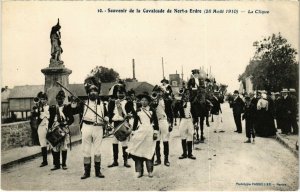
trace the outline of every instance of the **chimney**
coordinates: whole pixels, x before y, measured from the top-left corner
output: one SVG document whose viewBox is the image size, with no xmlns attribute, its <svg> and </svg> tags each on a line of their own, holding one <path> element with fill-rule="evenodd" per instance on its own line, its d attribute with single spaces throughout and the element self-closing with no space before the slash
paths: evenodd
<svg viewBox="0 0 300 192">
<path fill-rule="evenodd" d="M 133 73 L 133 80 L 137 79 L 135 77 L 135 61 L 136 60 L 132 59 Z"/>
</svg>

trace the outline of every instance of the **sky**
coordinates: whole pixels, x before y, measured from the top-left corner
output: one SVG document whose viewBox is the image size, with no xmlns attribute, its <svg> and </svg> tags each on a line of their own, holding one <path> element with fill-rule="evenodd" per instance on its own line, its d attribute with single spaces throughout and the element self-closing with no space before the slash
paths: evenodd
<svg viewBox="0 0 300 192">
<path fill-rule="evenodd" d="M 72 70 L 69 80 L 70 83 L 83 83 L 85 78 L 96 65 L 115 69 L 122 78 L 132 77 L 132 59 L 135 58 L 136 68 L 136 78 L 140 81 L 146 81 L 152 84 L 158 84 L 162 78 L 162 56 L 164 60 L 165 76 L 169 74 L 180 73 L 183 67 L 184 80 L 190 76 L 192 69 L 203 67 L 204 69 L 212 72 L 218 82 L 229 86 L 227 90 L 232 91 L 239 88 L 238 75 L 243 73 L 247 65 L 254 54 L 253 42 L 269 36 L 273 33 L 281 33 L 293 47 L 299 50 L 299 2 L 294 1 L 234 2 L 220 2 L 168 1 L 164 2 L 158 1 L 130 2 L 106 1 L 81 1 L 77 2 L 73 1 L 4 1 L 2 5 L 2 50 L 1 75 L 2 87 L 6 85 L 11 88 L 17 85 L 39 85 L 44 84 L 45 79 L 40 69 L 48 67 L 50 59 L 50 30 L 57 22 L 57 18 L 60 18 L 63 54 L 62 59 L 66 67 Z M 225 9 L 237 9 L 239 14 L 206 14 L 202 13 L 188 14 L 179 13 L 163 14 L 154 13 L 150 14 L 140 13 L 97 13 L 98 9 L 108 10 L 108 8 L 115 9 L 164 9 Z M 249 14 L 248 10 L 260 10 L 269 11 L 269 14 Z"/>
</svg>

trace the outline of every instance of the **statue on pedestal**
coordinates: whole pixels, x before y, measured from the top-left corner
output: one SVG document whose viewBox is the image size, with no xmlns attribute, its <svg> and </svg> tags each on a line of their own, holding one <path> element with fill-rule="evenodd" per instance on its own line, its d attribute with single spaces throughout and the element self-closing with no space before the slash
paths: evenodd
<svg viewBox="0 0 300 192">
<path fill-rule="evenodd" d="M 61 40 L 60 42 L 61 35 L 60 31 L 61 27 L 59 23 L 59 19 L 58 18 L 58 23 L 56 25 L 52 27 L 50 35 L 51 43 L 51 55 L 50 64 L 63 64 L 63 61 L 61 61 L 61 55 L 63 51 L 63 49 L 61 47 Z"/>
</svg>

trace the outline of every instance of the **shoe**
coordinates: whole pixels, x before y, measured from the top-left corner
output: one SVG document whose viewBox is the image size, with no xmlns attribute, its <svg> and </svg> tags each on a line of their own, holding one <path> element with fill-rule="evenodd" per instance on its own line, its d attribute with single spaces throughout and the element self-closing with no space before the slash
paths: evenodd
<svg viewBox="0 0 300 192">
<path fill-rule="evenodd" d="M 255 141 L 253 138 L 253 143 L 254 145 Z"/>
<path fill-rule="evenodd" d="M 85 179 L 90 177 L 90 173 L 91 165 L 90 163 L 88 164 L 84 164 L 84 174 L 81 178 L 81 179 Z"/>
<path fill-rule="evenodd" d="M 161 164 L 161 160 L 156 160 L 154 164 L 154 166 L 160 165 Z"/>
<path fill-rule="evenodd" d="M 112 168 L 113 167 L 118 166 L 118 162 L 114 161 L 111 165 L 108 165 L 108 168 Z"/>
<path fill-rule="evenodd" d="M 47 166 L 48 164 L 48 162 L 42 162 L 40 166 L 41 167 Z"/>
<path fill-rule="evenodd" d="M 62 169 L 65 170 L 67 170 L 68 169 L 66 165 L 64 165 L 66 164 L 62 165 Z"/>
<path fill-rule="evenodd" d="M 170 162 L 168 161 L 168 157 L 165 157 L 164 164 L 165 166 L 169 167 L 170 166 Z"/>
<path fill-rule="evenodd" d="M 238 132 L 236 129 L 234 132 Z"/>
<path fill-rule="evenodd" d="M 179 159 L 183 159 L 187 158 L 187 155 L 186 154 L 182 154 L 179 158 Z"/>
<path fill-rule="evenodd" d="M 126 160 L 125 162 L 124 160 L 124 166 L 128 168 L 130 168 L 131 167 Z"/>
<path fill-rule="evenodd" d="M 60 169 L 60 166 L 55 166 L 50 170 L 53 171 Z"/>
<path fill-rule="evenodd" d="M 95 162 L 95 167 L 94 165 L 95 169 L 95 176 L 99 178 L 104 178 L 105 176 L 101 173 L 100 168 L 101 170 L 100 163 L 101 162 Z"/>
<path fill-rule="evenodd" d="M 249 138 L 248 140 L 243 143 L 251 143 L 251 140 Z"/>
<path fill-rule="evenodd" d="M 187 157 L 190 159 L 195 160 L 197 160 L 195 159 L 197 158 L 192 155 L 191 155 Z"/>
<path fill-rule="evenodd" d="M 241 134 L 243 132 L 241 131 L 237 133 Z"/>
<path fill-rule="evenodd" d="M 223 130 L 218 131 L 221 133 L 226 132 Z"/>
<path fill-rule="evenodd" d="M 142 172 L 138 172 L 137 177 L 137 178 L 141 178 L 143 175 L 143 173 Z"/>
<path fill-rule="evenodd" d="M 148 177 L 152 178 L 153 177 L 153 173 L 151 172 L 149 172 L 148 175 Z"/>
<path fill-rule="evenodd" d="M 214 132 L 215 133 L 217 133 L 216 129 Z"/>
</svg>

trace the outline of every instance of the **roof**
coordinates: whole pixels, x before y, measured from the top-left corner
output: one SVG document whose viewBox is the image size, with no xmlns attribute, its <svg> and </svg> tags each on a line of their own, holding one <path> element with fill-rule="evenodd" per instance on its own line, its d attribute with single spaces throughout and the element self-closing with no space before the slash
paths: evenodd
<svg viewBox="0 0 300 192">
<path fill-rule="evenodd" d="M 5 98 L 7 99 L 8 98 L 12 99 L 31 98 L 32 98 L 36 97 L 37 93 L 41 91 L 44 91 L 44 85 L 25 85 L 23 86 L 16 86 L 11 90 L 9 96 Z M 150 92 L 151 92 L 154 86 L 146 82 L 127 82 L 125 83 L 126 87 L 126 90 L 134 89 L 137 95 L 145 91 Z M 69 86 L 69 90 L 77 96 L 86 96 L 86 94 L 85 89 L 83 84 L 70 84 Z M 101 95 L 108 95 L 109 89 L 116 83 L 102 83 L 101 89 Z M 2 93 L 1 96 L 2 98 Z"/>
<path fill-rule="evenodd" d="M 40 91 L 44 91 L 44 85 L 26 85 L 22 86 L 16 86 L 13 88 L 12 89 L 9 95 L 9 98 L 33 98 L 37 96 L 37 95 Z"/>
<path fill-rule="evenodd" d="M 8 102 L 8 98 L 11 91 L 11 89 L 6 89 L 5 91 L 1 92 L 1 102 Z"/>
</svg>

